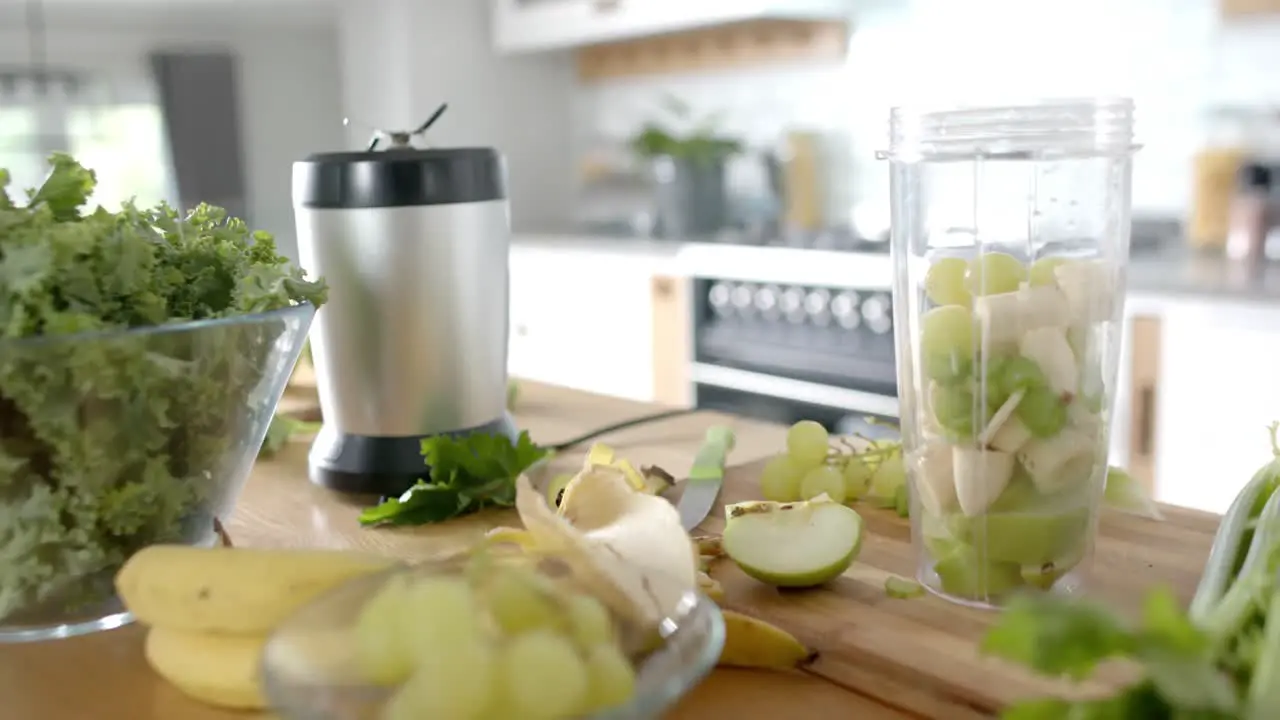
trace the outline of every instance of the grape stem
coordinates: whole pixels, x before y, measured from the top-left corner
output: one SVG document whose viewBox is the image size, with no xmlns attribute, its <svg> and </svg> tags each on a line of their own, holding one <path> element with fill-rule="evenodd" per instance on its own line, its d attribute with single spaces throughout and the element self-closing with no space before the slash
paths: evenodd
<svg viewBox="0 0 1280 720">
<path fill-rule="evenodd" d="M 854 458 L 879 463 L 902 453 L 902 447 L 900 443 L 896 443 L 885 446 L 875 446 L 870 439 L 860 434 L 855 434 L 851 436 L 868 443 L 868 448 L 861 450 L 853 445 L 847 437 L 840 437 L 835 440 L 844 448 L 830 448 L 824 463 L 830 465 L 844 465 Z"/>
</svg>

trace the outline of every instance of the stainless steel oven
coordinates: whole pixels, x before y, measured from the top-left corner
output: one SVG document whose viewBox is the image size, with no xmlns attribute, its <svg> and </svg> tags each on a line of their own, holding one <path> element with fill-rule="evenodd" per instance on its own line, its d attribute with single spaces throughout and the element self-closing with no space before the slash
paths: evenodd
<svg viewBox="0 0 1280 720">
<path fill-rule="evenodd" d="M 879 434 L 883 429 L 865 420 L 870 417 L 895 423 L 898 406 L 888 254 L 750 248 L 753 255 L 722 248 L 692 267 L 694 360 L 692 372 L 697 405 L 785 423 L 803 419 L 817 420 L 835 431 Z"/>
</svg>

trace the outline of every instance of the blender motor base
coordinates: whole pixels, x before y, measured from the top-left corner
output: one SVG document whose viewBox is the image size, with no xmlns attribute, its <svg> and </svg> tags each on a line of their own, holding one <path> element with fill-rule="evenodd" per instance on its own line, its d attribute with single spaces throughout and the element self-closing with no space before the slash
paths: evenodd
<svg viewBox="0 0 1280 720">
<path fill-rule="evenodd" d="M 421 440 L 438 435 L 415 437 L 385 437 L 342 434 L 325 425 L 316 437 L 309 454 L 309 478 L 314 484 L 343 493 L 388 496 L 398 496 L 420 480 L 430 476 L 421 452 Z M 511 416 L 505 414 L 498 419 L 479 427 L 438 434 L 459 437 L 474 434 L 504 435 L 514 442 L 519 434 Z"/>
</svg>

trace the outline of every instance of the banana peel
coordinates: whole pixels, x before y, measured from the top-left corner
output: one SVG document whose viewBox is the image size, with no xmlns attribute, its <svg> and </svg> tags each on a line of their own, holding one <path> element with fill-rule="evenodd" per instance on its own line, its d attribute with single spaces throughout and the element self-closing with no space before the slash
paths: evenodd
<svg viewBox="0 0 1280 720">
<path fill-rule="evenodd" d="M 722 537 L 718 535 L 702 535 L 693 537 L 693 539 L 699 555 L 708 558 L 718 558 L 724 556 L 722 541 Z"/>
<path fill-rule="evenodd" d="M 791 634 L 765 621 L 733 611 L 722 609 L 725 627 L 725 644 L 718 662 L 718 666 L 786 671 L 797 669 L 814 661 L 818 654 L 808 648 Z"/>
<path fill-rule="evenodd" d="M 644 477 L 626 458 L 618 458 L 614 449 L 602 443 L 596 443 L 589 449 L 584 465 L 584 471 L 594 466 L 607 466 L 616 468 L 622 471 L 633 488 L 643 492 L 647 486 Z"/>
<path fill-rule="evenodd" d="M 589 448 L 584 467 L 589 467 L 593 465 L 610 465 L 614 462 L 616 455 L 615 451 L 609 446 L 602 443 L 595 443 Z"/>
<path fill-rule="evenodd" d="M 650 466 L 639 470 L 627 459 L 617 457 L 615 450 L 609 446 L 602 443 L 596 443 L 588 450 L 581 472 L 588 472 L 593 468 L 602 467 L 620 470 L 634 490 L 649 495 L 658 495 L 674 486 L 675 479 L 660 468 Z M 577 476 L 565 474 L 554 477 L 546 489 L 546 500 L 551 507 L 558 508 L 564 503 L 563 496 L 568 484 Z"/>
<path fill-rule="evenodd" d="M 725 596 L 724 590 L 721 584 L 704 571 L 698 573 L 697 582 L 699 591 L 716 603 L 720 603 L 724 600 Z"/>
<path fill-rule="evenodd" d="M 581 582 L 590 586 L 615 612 L 642 627 L 655 627 L 665 619 L 675 616 L 684 598 L 697 587 L 697 560 L 674 506 L 662 499 L 637 492 L 619 468 L 607 466 L 594 466 L 578 474 L 565 488 L 559 510 L 552 510 L 524 475 L 517 480 L 516 509 L 538 552 L 550 553 L 570 566 Z"/>
<path fill-rule="evenodd" d="M 724 602 L 724 587 L 705 571 L 722 552 L 718 536 L 689 537 L 680 524 L 678 514 L 669 502 L 654 496 L 671 486 L 672 478 L 658 468 L 647 468 L 642 474 L 605 444 L 592 446 L 581 472 L 558 483 L 544 496 L 534 491 L 527 477 L 518 478 L 516 508 L 526 529 L 498 528 L 487 533 L 487 543 L 514 545 L 532 554 L 549 553 L 566 560 L 583 581 L 591 585 L 605 603 L 629 619 L 653 626 L 670 616 L 686 593 L 696 589 L 716 603 Z M 722 610 L 727 638 L 718 664 L 722 666 L 787 671 L 810 663 L 817 655 L 791 634 L 767 622 L 730 610 Z"/>
</svg>

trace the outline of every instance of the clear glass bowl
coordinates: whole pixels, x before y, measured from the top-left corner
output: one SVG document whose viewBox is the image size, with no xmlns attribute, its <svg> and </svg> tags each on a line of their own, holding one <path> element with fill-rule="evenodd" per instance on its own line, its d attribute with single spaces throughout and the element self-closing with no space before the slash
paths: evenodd
<svg viewBox="0 0 1280 720">
<path fill-rule="evenodd" d="M 238 497 L 307 335 L 316 308 L 306 304 L 263 313 L 104 333 L 82 333 L 0 342 L 0 643 L 67 637 L 123 625 L 131 620 L 114 593 L 113 578 L 120 566 L 137 550 L 155 543 L 213 544 L 215 519 L 226 517 Z"/>
<path fill-rule="evenodd" d="M 353 631 L 361 609 L 394 574 L 407 573 L 414 577 L 461 572 L 465 559 L 460 556 L 421 564 L 351 581 L 305 607 L 274 631 L 264 650 L 262 673 L 263 688 L 273 711 L 284 720 L 375 720 L 395 689 L 370 685 L 362 680 L 355 661 Z M 637 689 L 630 703 L 593 716 L 590 720 L 647 720 L 660 717 L 710 672 L 718 660 L 724 641 L 724 622 L 718 607 L 708 599 L 692 591 L 681 603 L 677 612 L 662 623 L 660 645 L 644 655 L 637 666 Z M 426 720 L 449 720 L 445 718 L 422 718 Z"/>
</svg>

